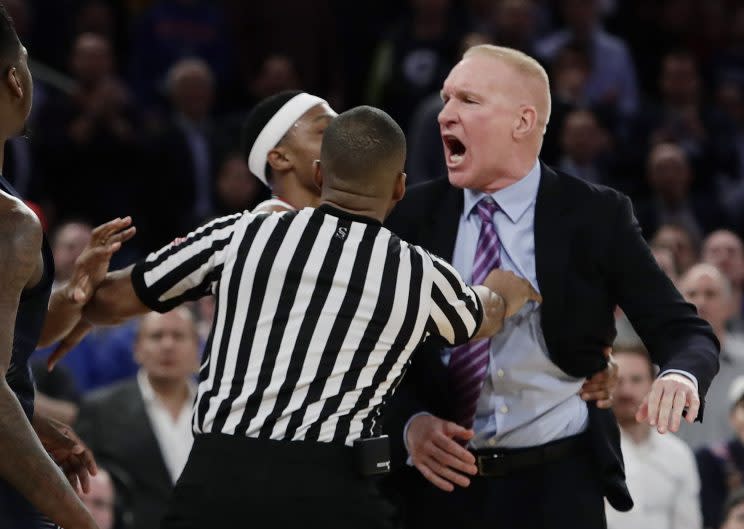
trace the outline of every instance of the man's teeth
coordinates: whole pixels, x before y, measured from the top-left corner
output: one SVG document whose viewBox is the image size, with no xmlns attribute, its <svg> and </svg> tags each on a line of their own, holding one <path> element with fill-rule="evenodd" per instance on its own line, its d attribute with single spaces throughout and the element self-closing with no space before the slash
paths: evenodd
<svg viewBox="0 0 744 529">
<path fill-rule="evenodd" d="M 459 154 L 451 154 L 450 157 L 451 162 L 455 163 L 459 163 L 462 161 L 463 157 L 463 155 Z"/>
</svg>

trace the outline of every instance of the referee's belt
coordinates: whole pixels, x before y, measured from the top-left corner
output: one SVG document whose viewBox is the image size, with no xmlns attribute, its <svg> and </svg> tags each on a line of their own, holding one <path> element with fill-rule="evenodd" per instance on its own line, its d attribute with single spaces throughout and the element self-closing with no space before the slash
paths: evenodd
<svg viewBox="0 0 744 529">
<path fill-rule="evenodd" d="M 524 448 L 500 449 L 496 448 L 470 449 L 476 459 L 476 464 L 479 476 L 496 477 L 505 477 L 515 472 L 529 468 L 557 461 L 586 451 L 588 444 L 584 433 L 539 446 Z"/>
</svg>

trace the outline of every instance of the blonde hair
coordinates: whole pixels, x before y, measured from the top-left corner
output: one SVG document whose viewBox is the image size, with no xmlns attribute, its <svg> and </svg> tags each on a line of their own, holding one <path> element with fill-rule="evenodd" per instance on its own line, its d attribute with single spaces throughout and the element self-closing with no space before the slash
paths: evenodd
<svg viewBox="0 0 744 529">
<path fill-rule="evenodd" d="M 548 75 L 544 68 L 532 57 L 516 49 L 488 44 L 481 44 L 470 48 L 463 54 L 463 60 L 476 55 L 487 56 L 499 60 L 511 67 L 519 74 L 537 83 L 537 93 L 532 94 L 538 98 L 537 104 L 538 120 L 543 122 L 543 135 L 550 119 L 551 109 L 550 84 Z M 544 115 L 540 115 L 541 111 Z"/>
</svg>

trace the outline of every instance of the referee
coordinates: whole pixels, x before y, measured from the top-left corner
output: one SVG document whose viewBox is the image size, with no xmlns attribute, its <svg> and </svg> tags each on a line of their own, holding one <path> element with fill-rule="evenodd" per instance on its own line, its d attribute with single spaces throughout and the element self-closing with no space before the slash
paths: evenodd
<svg viewBox="0 0 744 529">
<path fill-rule="evenodd" d="M 391 528 L 391 512 L 369 476 L 386 469 L 385 439 L 379 437 L 381 410 L 400 380 L 412 351 L 427 335 L 453 345 L 500 331 L 505 313 L 512 313 L 528 300 L 540 298 L 517 278 L 503 299 L 484 287 L 467 288 L 453 268 L 420 248 L 403 242 L 380 224 L 405 192 L 405 139 L 399 127 L 385 112 L 369 107 L 358 107 L 339 116 L 327 128 L 314 178 L 322 190 L 320 208 L 272 214 L 238 214 L 218 219 L 196 230 L 184 240 L 155 252 L 129 270 L 109 273 L 84 312 L 93 323 L 113 323 L 153 309 L 164 312 L 185 301 L 213 293 L 217 296 L 217 309 L 201 367 L 193 421 L 195 441 L 186 467 L 178 482 L 164 528 L 255 527 Z"/>
</svg>

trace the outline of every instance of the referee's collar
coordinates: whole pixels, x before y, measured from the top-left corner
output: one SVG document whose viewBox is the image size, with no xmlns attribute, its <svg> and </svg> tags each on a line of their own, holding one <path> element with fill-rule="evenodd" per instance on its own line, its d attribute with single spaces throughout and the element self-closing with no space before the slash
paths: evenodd
<svg viewBox="0 0 744 529">
<path fill-rule="evenodd" d="M 320 212 L 351 221 L 373 225 L 382 226 L 382 224 L 379 220 L 369 217 L 360 215 L 356 215 L 335 207 L 328 204 L 322 204 L 317 208 Z"/>
</svg>

